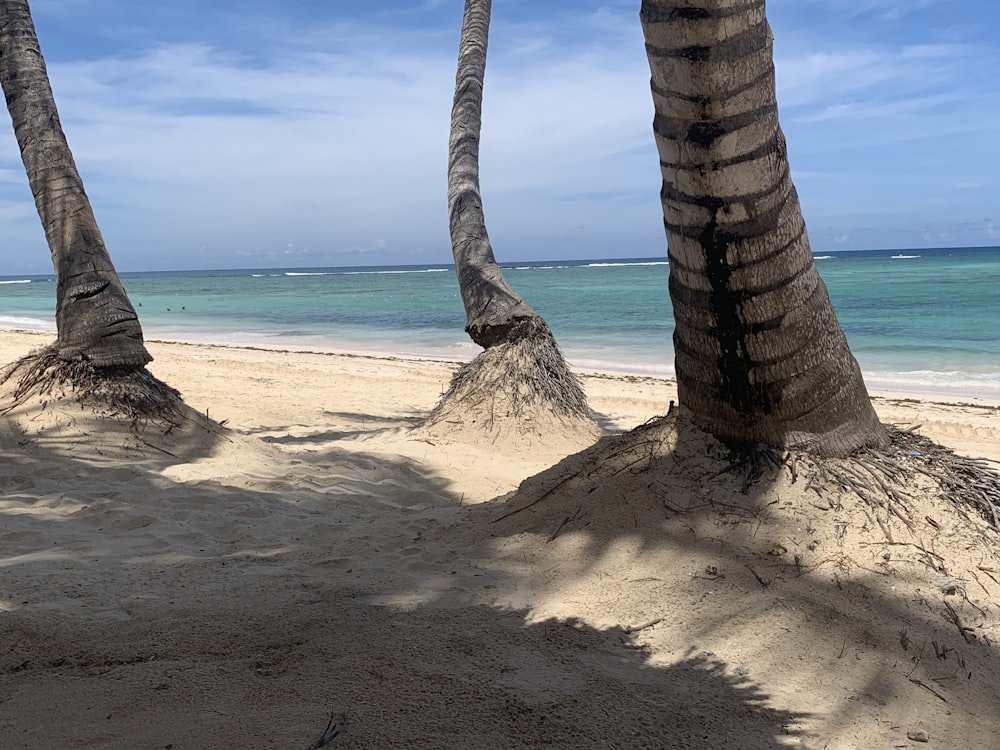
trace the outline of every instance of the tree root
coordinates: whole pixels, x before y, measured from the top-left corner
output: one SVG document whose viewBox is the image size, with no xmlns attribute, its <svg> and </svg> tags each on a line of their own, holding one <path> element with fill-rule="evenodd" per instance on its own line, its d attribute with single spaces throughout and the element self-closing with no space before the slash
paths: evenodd
<svg viewBox="0 0 1000 750">
<path fill-rule="evenodd" d="M 0 414 L 8 413 L 34 397 L 71 397 L 105 416 L 129 421 L 134 425 L 141 423 L 176 425 L 184 420 L 185 407 L 178 391 L 158 379 L 143 367 L 96 367 L 89 361 L 63 359 L 54 347 L 47 347 L 24 356 L 0 372 L 0 386 L 16 378 L 10 403 L 0 406 Z"/>
<path fill-rule="evenodd" d="M 488 432 L 501 420 L 518 420 L 547 414 L 565 420 L 591 419 L 591 413 L 580 381 L 569 368 L 553 337 L 546 327 L 516 340 L 497 344 L 485 350 L 455 373 L 448 388 L 427 419 L 426 427 L 450 421 L 465 423 L 475 422 Z"/>
<path fill-rule="evenodd" d="M 913 528 L 909 502 L 920 488 L 936 490 L 966 518 L 968 509 L 974 511 L 995 531 L 1000 532 L 1000 475 L 984 460 L 959 456 L 952 451 L 909 429 L 889 426 L 890 446 L 888 450 L 862 449 L 846 459 L 821 459 L 798 453 L 792 460 L 808 467 L 809 487 L 823 497 L 831 487 L 838 487 L 859 497 L 875 510 L 881 510 L 898 518 L 907 526 Z"/>
<path fill-rule="evenodd" d="M 887 425 L 890 443 L 887 449 L 865 448 L 844 459 L 825 458 L 798 451 L 778 451 L 764 447 L 733 452 L 694 425 L 686 409 L 672 410 L 666 416 L 655 418 L 626 434 L 604 438 L 599 443 L 523 483 L 502 520 L 557 496 L 556 505 L 569 506 L 604 486 L 630 487 L 626 494 L 635 498 L 667 492 L 676 481 L 694 487 L 725 481 L 726 475 L 740 480 L 728 486 L 735 492 L 750 495 L 756 485 L 776 481 L 780 472 L 788 471 L 792 483 L 804 481 L 806 490 L 815 492 L 832 509 L 840 510 L 849 500 L 861 500 L 863 510 L 883 531 L 892 544 L 891 523 L 896 519 L 911 531 L 923 520 L 912 515 L 916 498 L 932 493 L 948 503 L 978 532 L 981 542 L 995 550 L 998 540 L 995 532 L 1000 532 L 1000 475 L 985 460 L 963 457 L 912 430 Z M 673 510 L 677 512 L 721 504 L 715 498 L 703 503 Z M 969 517 L 971 512 L 985 520 L 986 526 Z M 728 491 L 718 483 L 719 493 Z"/>
</svg>

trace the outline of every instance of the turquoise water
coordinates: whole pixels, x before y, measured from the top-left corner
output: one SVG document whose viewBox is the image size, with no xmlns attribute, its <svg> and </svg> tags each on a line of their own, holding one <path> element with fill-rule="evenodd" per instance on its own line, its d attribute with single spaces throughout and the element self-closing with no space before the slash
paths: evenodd
<svg viewBox="0 0 1000 750">
<path fill-rule="evenodd" d="M 477 351 L 463 332 L 464 314 L 450 265 L 412 267 L 125 273 L 121 277 L 140 315 L 147 338 L 460 359 L 470 358 Z M 870 251 L 817 255 L 817 263 L 854 352 L 872 388 L 952 389 L 1000 398 L 1000 247 L 909 251 Z M 509 282 L 546 318 L 571 362 L 579 369 L 666 375 L 672 374 L 672 321 L 667 291 L 668 267 L 664 259 L 514 263 L 504 267 Z M 0 277 L 0 327 L 53 330 L 54 284 L 51 276 Z"/>
</svg>

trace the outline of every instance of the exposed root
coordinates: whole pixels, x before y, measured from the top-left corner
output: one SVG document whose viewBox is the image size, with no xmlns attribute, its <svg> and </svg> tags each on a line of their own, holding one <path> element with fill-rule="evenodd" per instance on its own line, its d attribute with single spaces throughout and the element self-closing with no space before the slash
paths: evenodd
<svg viewBox="0 0 1000 750">
<path fill-rule="evenodd" d="M 678 441 L 678 422 L 676 412 L 671 411 L 668 415 L 654 418 L 624 434 L 605 437 L 593 445 L 534 476 L 524 480 L 515 494 L 508 502 L 510 509 L 494 520 L 500 522 L 515 516 L 529 509 L 536 509 L 549 499 L 555 499 L 555 504 L 559 509 L 579 499 L 600 496 L 599 488 L 610 486 L 622 488 L 640 484 L 635 491 L 625 491 L 632 498 L 649 497 L 660 492 L 655 486 L 665 457 L 675 458 Z M 548 522 L 552 520 L 547 514 L 543 514 Z"/>
<path fill-rule="evenodd" d="M 879 595 L 891 606 L 893 628 L 903 617 L 913 636 L 942 641 L 945 630 L 961 634 L 962 649 L 990 642 L 1000 631 L 993 609 L 1000 580 L 1000 542 L 993 517 L 1000 488 L 1000 477 L 980 461 L 960 457 L 912 431 L 889 427 L 890 445 L 883 450 L 867 449 L 847 458 L 833 459 L 793 452 L 758 449 L 737 453 L 696 426 L 688 411 L 680 407 L 625 434 L 608 437 L 523 482 L 516 493 L 497 501 L 492 529 L 495 536 L 518 539 L 514 549 L 539 570 L 551 565 L 567 566 L 575 553 L 602 564 L 574 570 L 601 575 L 604 560 L 615 554 L 631 554 L 637 570 L 652 560 L 686 567 L 693 579 L 729 579 L 728 585 L 746 592 L 760 588 L 782 605 L 797 598 L 833 613 L 854 612 L 862 622 Z M 547 544 L 558 546 L 552 564 L 532 552 Z M 721 589 L 705 589 L 694 606 Z M 671 557 L 656 557 L 661 548 Z"/>
<path fill-rule="evenodd" d="M 0 375 L 0 386 L 16 378 L 10 402 L 0 407 L 0 414 L 10 412 L 34 397 L 72 398 L 104 416 L 121 419 L 136 424 L 149 422 L 176 426 L 183 418 L 185 408 L 178 391 L 158 379 L 144 368 L 98 368 L 88 361 L 63 359 L 54 348 L 48 347 L 26 355 L 9 366 Z"/>
<path fill-rule="evenodd" d="M 870 448 L 859 451 L 847 459 L 819 459 L 801 454 L 789 459 L 808 468 L 810 487 L 823 497 L 829 498 L 831 487 L 858 496 L 875 510 L 881 510 L 899 519 L 909 528 L 914 523 L 909 509 L 915 492 L 936 492 L 964 515 L 971 509 L 984 519 L 994 530 L 1000 532 L 1000 475 L 984 461 L 960 456 L 914 431 L 889 426 L 890 448 L 885 451 Z M 877 521 L 887 529 L 888 525 L 876 516 Z"/>
<path fill-rule="evenodd" d="M 831 509 L 840 510 L 854 498 L 861 501 L 863 511 L 882 529 L 888 542 L 893 542 L 891 527 L 898 521 L 911 531 L 926 519 L 914 517 L 913 509 L 917 497 L 938 496 L 968 521 L 971 510 L 996 532 L 1000 532 L 1000 476 L 986 461 L 963 457 L 913 431 L 889 426 L 890 446 L 885 450 L 866 448 L 845 459 L 820 458 L 806 453 L 776 451 L 763 447 L 736 453 L 729 451 L 720 443 L 694 426 L 685 410 L 679 409 L 649 422 L 624 435 L 609 437 L 556 467 L 523 482 L 503 520 L 558 496 L 566 506 L 610 483 L 632 498 L 654 498 L 675 513 L 722 505 L 727 513 L 733 509 L 717 499 L 730 492 L 754 495 L 756 486 L 776 482 L 782 472 L 788 472 L 791 483 L 804 481 L 806 489 L 816 493 Z M 704 503 L 679 505 L 671 500 L 671 487 L 680 483 L 704 489 Z M 971 522 L 968 527 L 979 529 L 981 541 L 994 548 L 997 544 L 997 535 L 987 532 L 981 523 Z M 746 510 L 752 510 L 753 499 L 749 496 Z"/>
<path fill-rule="evenodd" d="M 548 416 L 567 421 L 590 420 L 590 412 L 580 381 L 569 368 L 552 335 L 546 328 L 520 339 L 491 346 L 455 373 L 448 389 L 427 419 L 426 427 L 444 423 L 477 424 L 485 433 L 493 430 L 499 423 Z"/>
</svg>

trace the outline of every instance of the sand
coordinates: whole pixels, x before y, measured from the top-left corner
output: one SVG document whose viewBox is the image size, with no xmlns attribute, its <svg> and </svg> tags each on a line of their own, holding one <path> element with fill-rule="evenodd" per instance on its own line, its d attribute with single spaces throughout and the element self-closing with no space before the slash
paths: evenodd
<svg viewBox="0 0 1000 750">
<path fill-rule="evenodd" d="M 471 439 L 457 424 L 453 434 L 418 429 L 455 370 L 455 363 L 151 342 L 152 372 L 181 391 L 188 405 L 226 426 L 214 431 L 195 419 L 166 434 L 113 427 L 67 400 L 29 404 L 0 418 L 0 747 L 118 749 L 315 748 L 331 720 L 328 748 L 740 748 L 995 747 L 999 730 L 1000 565 L 996 535 L 928 490 L 907 501 L 914 528 L 855 499 L 818 493 L 779 468 L 746 487 L 738 475 L 711 471 L 724 457 L 719 447 L 671 429 L 649 432 L 661 451 L 637 458 L 579 431 L 527 430 L 520 440 Z M 1000 405 L 970 394 L 958 399 L 878 394 L 873 401 L 884 421 L 908 425 L 960 453 L 1000 461 Z M 670 380 L 586 374 L 583 384 L 603 430 L 618 434 L 664 413 L 676 394 Z M 45 334 L 0 331 L 0 363 L 48 342 Z M 598 471 L 588 450 L 618 455 Z"/>
</svg>

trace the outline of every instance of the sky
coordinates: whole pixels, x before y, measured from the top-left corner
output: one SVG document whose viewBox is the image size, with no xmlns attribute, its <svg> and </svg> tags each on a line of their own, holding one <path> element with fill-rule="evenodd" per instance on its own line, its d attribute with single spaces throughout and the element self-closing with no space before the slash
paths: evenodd
<svg viewBox="0 0 1000 750">
<path fill-rule="evenodd" d="M 446 202 L 447 139 L 463 1 L 459 0 L 176 0 L 159 4 L 122 0 L 32 0 L 32 10 L 63 125 L 109 250 L 119 271 L 442 263 L 450 260 Z M 994 0 L 769 0 L 768 13 L 774 32 L 780 118 L 814 251 L 1000 245 L 1000 5 Z M 665 256 L 658 161 L 652 134 L 652 105 L 637 0 L 494 0 L 484 103 L 480 176 L 487 222 L 496 255 L 502 261 Z M 50 260 L 9 122 L 0 127 L 0 275 L 51 272 Z"/>
</svg>

